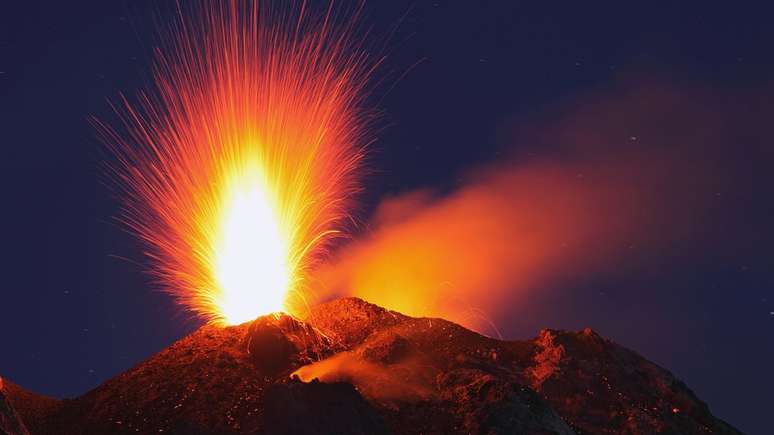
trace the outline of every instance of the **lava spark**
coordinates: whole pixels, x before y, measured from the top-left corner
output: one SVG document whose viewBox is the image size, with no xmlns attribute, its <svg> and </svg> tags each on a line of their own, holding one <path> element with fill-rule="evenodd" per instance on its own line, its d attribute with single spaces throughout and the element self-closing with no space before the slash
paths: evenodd
<svg viewBox="0 0 774 435">
<path fill-rule="evenodd" d="M 110 170 L 126 202 L 122 221 L 146 244 L 154 275 L 182 305 L 215 324 L 238 324 L 270 312 L 282 311 L 293 312 L 303 302 L 307 271 L 322 255 L 331 238 L 343 230 L 351 197 L 358 187 L 356 178 L 365 142 L 367 114 L 363 109 L 363 88 L 370 72 L 362 46 L 355 42 L 352 15 L 338 17 L 331 8 L 317 18 L 304 3 L 293 5 L 296 12 L 289 14 L 277 11 L 288 3 L 265 4 L 233 0 L 221 2 L 206 1 L 188 9 L 178 5 L 178 17 L 162 35 L 154 60 L 154 85 L 133 103 L 125 99 L 119 110 L 124 124 L 119 129 L 98 121 L 98 126 L 118 162 Z"/>
</svg>

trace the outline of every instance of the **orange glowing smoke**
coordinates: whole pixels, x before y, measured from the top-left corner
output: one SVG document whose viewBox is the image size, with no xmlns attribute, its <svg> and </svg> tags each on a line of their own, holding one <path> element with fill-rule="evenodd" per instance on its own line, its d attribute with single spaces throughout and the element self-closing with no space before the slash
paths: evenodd
<svg viewBox="0 0 774 435">
<path fill-rule="evenodd" d="M 140 93 L 137 103 L 126 103 L 120 111 L 124 124 L 120 130 L 97 123 L 119 163 L 110 168 L 127 203 L 122 221 L 147 244 L 153 273 L 182 306 L 216 324 L 237 324 L 274 311 L 294 312 L 304 301 L 305 276 L 325 249 L 327 242 L 342 229 L 352 193 L 357 190 L 356 176 L 364 142 L 366 115 L 361 108 L 363 88 L 370 70 L 365 67 L 364 50 L 353 42 L 352 17 L 339 17 L 330 9 L 317 20 L 303 2 L 294 15 L 283 14 L 262 4 L 235 1 L 207 1 L 191 9 L 182 9 L 155 52 L 153 90 Z M 349 25 L 336 25 L 346 19 Z"/>
<path fill-rule="evenodd" d="M 715 89 L 704 92 L 638 81 L 623 82 L 602 93 L 597 91 L 512 127 L 520 141 L 506 137 L 516 152 L 495 164 L 472 170 L 458 189 L 442 193 L 422 189 L 385 199 L 377 209 L 366 233 L 338 251 L 334 259 L 321 265 L 315 274 L 320 300 L 351 295 L 408 315 L 441 317 L 493 336 L 499 335 L 497 325 L 542 325 L 562 309 L 571 310 L 574 285 L 593 283 L 598 277 L 647 276 L 654 257 L 689 255 L 718 217 L 718 193 L 732 184 L 727 171 L 735 156 L 727 145 L 736 141 L 735 131 L 745 131 L 727 121 L 749 123 L 750 116 L 718 114 Z M 531 154 L 517 154 L 526 143 Z"/>
</svg>

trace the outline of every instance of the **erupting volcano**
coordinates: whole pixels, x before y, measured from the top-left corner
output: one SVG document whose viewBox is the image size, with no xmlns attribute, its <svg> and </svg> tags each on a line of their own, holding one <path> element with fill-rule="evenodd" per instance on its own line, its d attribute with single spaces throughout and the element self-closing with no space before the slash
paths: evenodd
<svg viewBox="0 0 774 435">
<path fill-rule="evenodd" d="M 576 332 L 546 329 L 529 340 L 497 340 L 456 324 L 469 311 L 500 333 L 485 311 L 468 303 L 468 296 L 500 309 L 499 314 L 517 318 L 515 293 L 548 275 L 560 275 L 595 266 L 597 256 L 633 250 L 641 221 L 662 221 L 641 216 L 637 194 L 655 172 L 662 188 L 663 159 L 627 153 L 627 166 L 615 159 L 580 159 L 558 168 L 539 161 L 528 171 L 506 163 L 467 186 L 437 194 L 426 191 L 404 193 L 378 206 L 370 233 L 324 262 L 333 240 L 347 231 L 373 115 L 366 107 L 367 84 L 380 60 L 369 55 L 356 25 L 359 9 L 341 14 L 332 5 L 320 12 L 303 1 L 282 13 L 283 2 L 205 0 L 189 6 L 178 3 L 174 20 L 160 31 L 150 87 L 113 106 L 121 122 L 93 121 L 110 151 L 108 168 L 111 184 L 124 202 L 120 222 L 143 243 L 152 277 L 182 307 L 205 321 L 202 327 L 158 353 L 77 398 L 59 400 L 33 394 L 0 377 L 0 434 L 94 433 L 447 434 L 634 434 L 675 433 L 739 434 L 738 430 L 711 414 L 706 404 L 668 371 L 587 328 Z"/>
<path fill-rule="evenodd" d="M 347 218 L 366 135 L 366 114 L 362 108 L 363 90 L 369 71 L 363 50 L 353 41 L 354 29 L 330 9 L 319 19 L 309 13 L 304 2 L 296 15 L 286 15 L 259 2 L 205 2 L 188 10 L 181 10 L 178 21 L 161 35 L 161 46 L 155 51 L 154 88 L 140 94 L 136 104 L 126 101 L 118 108 L 124 122 L 121 129 L 97 122 L 118 163 L 110 167 L 118 188 L 127 201 L 123 221 L 147 246 L 155 277 L 184 307 L 216 324 L 237 324 L 274 311 L 296 312 L 304 303 L 307 272 L 324 251 L 329 240 L 341 232 Z"/>
</svg>

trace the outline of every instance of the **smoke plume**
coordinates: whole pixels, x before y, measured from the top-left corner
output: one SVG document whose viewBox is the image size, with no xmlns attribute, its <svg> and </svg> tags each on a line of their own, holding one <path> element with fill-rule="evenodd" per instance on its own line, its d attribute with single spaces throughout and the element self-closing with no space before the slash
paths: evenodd
<svg viewBox="0 0 774 435">
<path fill-rule="evenodd" d="M 729 199 L 728 182 L 751 169 L 744 159 L 760 153 L 762 161 L 771 161 L 770 148 L 742 133 L 761 130 L 754 113 L 763 100 L 751 93 L 718 93 L 629 78 L 608 89 L 587 93 L 537 117 L 509 122 L 504 134 L 510 153 L 502 162 L 472 170 L 458 189 L 443 193 L 422 189 L 384 199 L 370 221 L 369 231 L 344 249 L 317 274 L 318 298 L 353 295 L 409 315 L 440 316 L 496 336 L 496 323 L 505 316 L 514 316 L 527 309 L 535 293 L 615 270 L 619 272 L 636 269 L 652 253 L 665 251 L 677 257 L 722 241 L 728 207 L 739 207 L 739 198 Z"/>
</svg>

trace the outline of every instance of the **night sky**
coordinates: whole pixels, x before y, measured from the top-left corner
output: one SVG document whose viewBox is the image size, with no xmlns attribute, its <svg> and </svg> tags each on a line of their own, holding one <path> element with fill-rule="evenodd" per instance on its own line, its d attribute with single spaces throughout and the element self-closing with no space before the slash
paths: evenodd
<svg viewBox="0 0 774 435">
<path fill-rule="evenodd" d="M 430 187 L 441 195 L 464 184 L 467 172 L 507 160 L 517 165 L 532 158 L 563 162 L 585 153 L 604 154 L 607 164 L 666 149 L 672 163 L 647 187 L 658 200 L 648 203 L 648 219 L 629 254 L 595 258 L 594 272 L 548 281 L 534 290 L 528 304 L 513 302 L 512 315 L 494 318 L 504 338 L 529 338 L 542 328 L 578 329 L 589 326 L 672 371 L 708 403 L 714 414 L 748 433 L 771 433 L 770 412 L 774 397 L 774 229 L 772 122 L 774 118 L 774 31 L 765 2 L 631 2 L 407 1 L 367 2 L 363 25 L 372 28 L 374 50 L 387 55 L 370 100 L 381 112 L 358 216 L 361 231 L 367 233 L 369 218 L 383 198 Z M 149 284 L 139 244 L 114 221 L 120 206 L 104 183 L 103 151 L 88 117 L 111 118 L 110 100 L 148 85 L 153 12 L 167 18 L 169 10 L 150 1 L 4 2 L 0 6 L 0 181 L 3 281 L 0 302 L 0 374 L 34 391 L 58 397 L 77 396 L 162 349 L 201 325 Z"/>
</svg>

